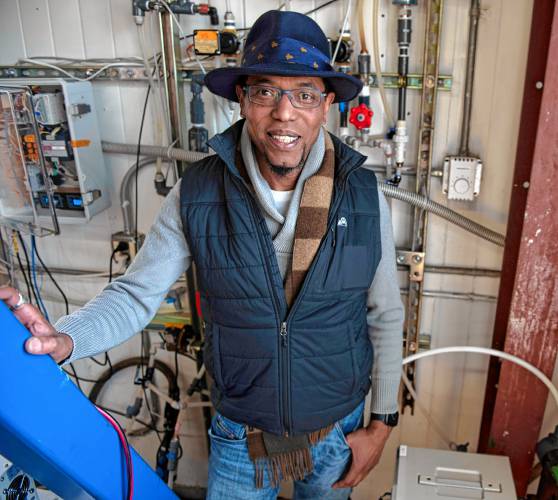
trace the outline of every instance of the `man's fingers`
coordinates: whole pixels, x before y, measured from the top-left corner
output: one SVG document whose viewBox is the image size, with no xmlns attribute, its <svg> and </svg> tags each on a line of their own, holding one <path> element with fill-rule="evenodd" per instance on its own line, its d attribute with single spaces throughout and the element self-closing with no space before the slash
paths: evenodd
<svg viewBox="0 0 558 500">
<path fill-rule="evenodd" d="M 34 306 L 30 304 L 25 304 L 16 310 L 14 313 L 16 317 L 26 328 L 30 330 L 33 335 L 42 336 L 49 335 L 53 335 L 57 332 L 52 325 L 47 321 L 39 310 Z"/>
<path fill-rule="evenodd" d="M 68 335 L 61 333 L 56 333 L 55 335 L 51 335 L 39 337 L 32 337 L 27 340 L 25 344 L 25 348 L 28 353 L 36 355 L 46 354 L 50 354 L 53 359 L 58 363 L 64 360 L 70 356 L 73 350 L 73 340 Z"/>
<path fill-rule="evenodd" d="M 357 484 L 355 482 L 361 474 L 360 467 L 355 466 L 355 463 L 353 462 L 349 470 L 343 479 L 333 484 L 332 488 L 344 488 L 351 487 Z"/>
<path fill-rule="evenodd" d="M 44 337 L 32 337 L 27 340 L 25 346 L 28 353 L 35 354 L 50 354 L 55 351 L 59 346 L 59 339 L 55 336 L 46 336 Z"/>
<path fill-rule="evenodd" d="M 19 291 L 12 287 L 0 287 L 0 300 L 3 300 L 8 306 L 13 307 L 18 303 L 19 299 Z"/>
</svg>

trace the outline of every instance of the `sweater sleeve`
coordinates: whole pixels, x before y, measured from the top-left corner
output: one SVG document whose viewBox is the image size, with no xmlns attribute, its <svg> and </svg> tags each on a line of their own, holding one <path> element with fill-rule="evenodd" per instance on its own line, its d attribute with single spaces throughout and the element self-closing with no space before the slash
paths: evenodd
<svg viewBox="0 0 558 500">
<path fill-rule="evenodd" d="M 395 252 L 389 208 L 382 192 L 379 191 L 380 224 L 382 256 L 373 281 L 368 293 L 367 306 L 368 306 L 367 319 L 369 337 L 374 349 L 374 360 L 372 374 L 372 392 L 371 411 L 376 413 L 385 414 L 396 412 L 398 408 L 398 394 L 401 374 L 404 309 L 401 301 L 396 266 Z"/>
<path fill-rule="evenodd" d="M 74 344 L 73 352 L 66 362 L 94 355 L 108 350 L 122 343 L 144 328 L 154 316 L 170 288 L 191 264 L 191 255 L 183 231 L 180 214 L 180 180 L 173 188 L 164 201 L 157 217 L 147 235 L 144 243 L 125 274 L 106 286 L 102 291 L 82 308 L 67 316 L 63 317 L 54 325 L 57 331 L 68 334 L 73 340 Z"/>
</svg>

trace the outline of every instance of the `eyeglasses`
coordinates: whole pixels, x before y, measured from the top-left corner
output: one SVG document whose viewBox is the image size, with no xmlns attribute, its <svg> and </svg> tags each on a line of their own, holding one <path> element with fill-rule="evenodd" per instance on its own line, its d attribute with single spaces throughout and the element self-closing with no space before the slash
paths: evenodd
<svg viewBox="0 0 558 500">
<path fill-rule="evenodd" d="M 264 85 L 247 85 L 242 88 L 247 95 L 250 102 L 264 106 L 276 106 L 284 95 L 286 95 L 294 108 L 310 109 L 318 107 L 327 93 L 311 88 L 302 88 L 290 90 L 284 90 L 276 87 Z"/>
</svg>

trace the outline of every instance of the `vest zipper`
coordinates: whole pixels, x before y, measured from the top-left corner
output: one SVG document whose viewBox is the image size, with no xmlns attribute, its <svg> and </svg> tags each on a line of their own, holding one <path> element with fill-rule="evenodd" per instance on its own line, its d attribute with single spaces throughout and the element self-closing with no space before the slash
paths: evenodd
<svg viewBox="0 0 558 500">
<path fill-rule="evenodd" d="M 279 325 L 279 368 L 281 385 L 280 389 L 281 397 L 280 419 L 284 430 L 283 435 L 287 437 L 290 435 L 290 423 L 289 392 L 290 386 L 289 382 L 288 363 L 288 352 L 287 323 L 282 321 Z M 271 274 L 268 263 L 263 256 L 265 243 L 261 241 L 262 236 L 259 230 L 257 230 L 258 238 L 260 245 L 260 250 L 264 265 L 266 276 L 270 289 L 277 318 L 280 318 L 280 310 L 279 299 L 276 295 L 275 288 L 272 283 Z M 245 191 L 245 196 L 252 209 L 250 213 L 256 228 L 258 224 L 256 213 L 259 210 L 251 193 L 243 179 L 239 179 L 240 183 Z M 267 226 L 264 219 L 265 228 Z"/>
<path fill-rule="evenodd" d="M 282 321 L 280 329 L 281 346 L 282 382 L 283 388 L 281 397 L 283 401 L 284 417 L 284 422 L 285 430 L 284 434 L 287 438 L 291 429 L 290 414 L 290 387 L 289 380 L 290 380 L 288 340 L 287 323 Z"/>
<path fill-rule="evenodd" d="M 289 320 L 293 315 L 309 282 L 315 268 L 315 262 L 313 262 L 304 280 L 303 285 L 298 294 L 293 305 L 288 312 L 286 320 L 280 323 L 280 352 L 279 367 L 281 382 L 281 407 L 282 413 L 281 418 L 284 429 L 284 436 L 287 437 L 291 434 L 290 381 L 289 359 L 288 355 L 289 351 L 287 324 Z M 364 161 L 349 171 L 343 180 L 342 190 L 335 201 L 335 205 L 330 213 L 335 214 L 340 204 L 346 189 L 348 178 Z M 267 262 L 265 262 L 266 277 L 271 288 L 272 295 L 277 317 L 279 317 L 280 310 L 274 288 L 271 282 L 271 277 Z M 255 219 L 256 210 L 258 210 L 253 197 L 243 180 L 240 181 L 248 196 L 249 202 L 252 208 L 252 218 Z M 335 218 L 333 217 L 328 230 L 333 231 L 333 245 L 335 245 Z M 316 254 L 317 257 L 321 252 L 325 243 L 325 237 L 321 243 Z M 260 239 L 260 245 L 263 245 L 260 232 L 258 230 L 258 239 Z M 260 250 L 263 256 L 263 247 Z"/>
</svg>

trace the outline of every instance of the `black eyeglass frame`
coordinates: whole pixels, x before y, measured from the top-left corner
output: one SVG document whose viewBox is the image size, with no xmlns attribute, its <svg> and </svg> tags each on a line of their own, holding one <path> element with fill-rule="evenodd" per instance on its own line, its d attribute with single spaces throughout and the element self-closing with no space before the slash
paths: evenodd
<svg viewBox="0 0 558 500">
<path fill-rule="evenodd" d="M 301 87 L 303 88 L 285 90 L 271 85 L 261 84 L 255 84 L 251 85 L 245 85 L 241 88 L 247 96 L 250 102 L 261 106 L 272 107 L 276 106 L 285 94 L 288 98 L 292 106 L 298 109 L 314 109 L 320 106 L 324 99 L 328 94 L 328 92 L 322 92 L 314 88 L 308 87 Z M 278 91 L 278 95 L 273 104 L 263 104 L 252 100 L 249 93 L 250 87 L 262 87 Z M 320 97 L 320 98 L 316 105 L 308 107 L 299 106 L 294 99 L 293 92 L 300 91 L 305 91 L 303 90 L 316 92 Z"/>
</svg>

